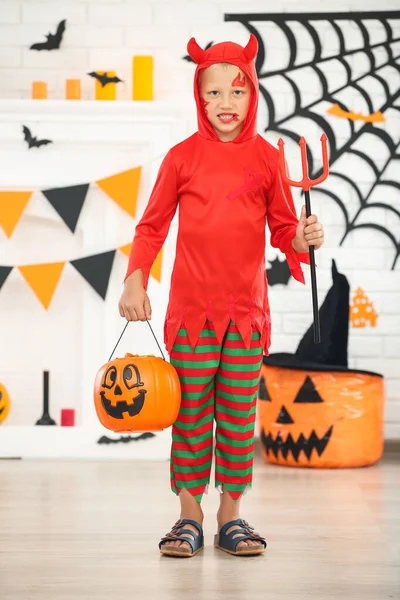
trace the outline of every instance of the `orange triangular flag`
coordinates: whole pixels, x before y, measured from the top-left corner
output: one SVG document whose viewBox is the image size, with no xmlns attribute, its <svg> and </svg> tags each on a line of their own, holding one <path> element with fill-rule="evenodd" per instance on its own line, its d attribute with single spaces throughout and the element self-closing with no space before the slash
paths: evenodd
<svg viewBox="0 0 400 600">
<path fill-rule="evenodd" d="M 50 263 L 33 265 L 21 266 L 17 267 L 38 298 L 46 310 L 48 309 L 53 295 L 66 262 L 60 262 L 58 263 Z"/>
<path fill-rule="evenodd" d="M 154 262 L 150 272 L 150 275 L 158 281 L 161 282 L 162 259 L 163 253 L 163 247 L 158 254 Z M 129 243 L 125 245 L 117 248 L 122 252 L 129 257 L 131 249 L 132 243 Z"/>
<path fill-rule="evenodd" d="M 20 219 L 25 208 L 29 200 L 33 193 L 32 191 L 0 191 L 0 223 L 7 237 L 11 237 L 15 227 Z"/>
<path fill-rule="evenodd" d="M 157 257 L 154 262 L 150 271 L 150 275 L 159 282 L 161 282 L 162 259 L 162 257 L 163 249 L 161 249 L 157 256 Z"/>
<path fill-rule="evenodd" d="M 136 214 L 137 199 L 141 174 L 141 167 L 137 167 L 109 177 L 98 180 L 95 183 L 113 200 L 131 216 L 134 218 Z"/>
<path fill-rule="evenodd" d="M 121 252 L 122 252 L 127 256 L 129 257 L 130 256 L 130 252 L 132 244 L 133 243 L 129 243 L 125 245 L 118 248 Z"/>
</svg>

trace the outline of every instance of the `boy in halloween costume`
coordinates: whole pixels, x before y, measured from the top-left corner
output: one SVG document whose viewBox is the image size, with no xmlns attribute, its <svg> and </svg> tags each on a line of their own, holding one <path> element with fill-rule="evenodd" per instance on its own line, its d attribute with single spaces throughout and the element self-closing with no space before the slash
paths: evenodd
<svg viewBox="0 0 400 600">
<path fill-rule="evenodd" d="M 194 91 L 198 116 L 198 132 L 169 150 L 160 168 L 147 208 L 136 228 L 119 308 L 121 316 L 133 321 L 150 319 L 151 307 L 146 291 L 151 267 L 168 233 L 170 224 L 179 204 L 179 223 L 176 252 L 164 329 L 164 342 L 181 381 L 182 403 L 178 418 L 173 426 L 171 456 L 171 488 L 180 498 L 181 514 L 171 531 L 160 542 L 160 552 L 174 556 L 192 556 L 203 548 L 201 499 L 209 484 L 213 446 L 213 422 L 216 421 L 215 484 L 221 493 L 215 546 L 232 554 L 259 554 L 265 550 L 266 542 L 239 514 L 240 497 L 252 483 L 255 417 L 258 385 L 263 353 L 268 354 L 271 327 L 265 270 L 265 229 L 267 222 L 271 233 L 271 244 L 284 252 L 293 277 L 304 284 L 301 262 L 309 263 L 309 246 L 321 247 L 324 237 L 323 228 L 315 215 L 306 218 L 304 205 L 298 221 L 290 189 L 280 178 L 277 149 L 257 133 L 258 83 L 254 61 L 258 48 L 256 39 L 252 34 L 245 48 L 233 42 L 218 43 L 205 51 L 191 38 L 187 50 L 197 65 L 194 81 Z"/>
</svg>

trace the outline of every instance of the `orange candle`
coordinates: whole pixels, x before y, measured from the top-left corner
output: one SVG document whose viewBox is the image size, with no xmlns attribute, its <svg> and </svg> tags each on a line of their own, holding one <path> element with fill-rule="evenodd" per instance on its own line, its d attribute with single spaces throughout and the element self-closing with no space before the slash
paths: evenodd
<svg viewBox="0 0 400 600">
<path fill-rule="evenodd" d="M 32 84 L 32 99 L 47 99 L 47 84 L 46 82 L 38 81 L 33 81 Z"/>
<path fill-rule="evenodd" d="M 153 99 L 153 56 L 133 56 L 133 74 L 132 72 L 133 85 L 132 96 L 133 100 L 148 101 Z"/>
<path fill-rule="evenodd" d="M 116 100 L 116 83 L 112 82 L 108 83 L 104 86 L 102 84 L 97 78 L 96 81 L 96 100 Z M 113 71 L 95 71 L 100 75 L 106 75 L 110 78 L 115 77 L 116 73 Z"/>
<path fill-rule="evenodd" d="M 65 88 L 66 99 L 71 100 L 77 100 L 81 99 L 81 83 L 80 79 L 67 79 L 66 82 L 66 90 Z"/>
</svg>

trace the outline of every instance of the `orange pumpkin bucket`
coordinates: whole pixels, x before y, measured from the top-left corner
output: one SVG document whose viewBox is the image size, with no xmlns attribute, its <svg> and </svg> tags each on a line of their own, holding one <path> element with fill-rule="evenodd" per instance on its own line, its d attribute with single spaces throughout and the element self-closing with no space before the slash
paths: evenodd
<svg viewBox="0 0 400 600">
<path fill-rule="evenodd" d="M 137 432 L 160 431 L 171 426 L 178 416 L 181 400 L 181 393 L 180 382 L 175 368 L 163 358 L 152 355 L 141 356 L 128 353 L 122 358 L 111 359 L 113 352 L 109 361 L 100 368 L 96 376 L 94 386 L 94 400 L 97 416 L 104 427 L 115 432 Z M 121 338 L 128 324 L 128 321 L 120 337 Z M 154 333 L 147 321 L 154 337 Z"/>
</svg>

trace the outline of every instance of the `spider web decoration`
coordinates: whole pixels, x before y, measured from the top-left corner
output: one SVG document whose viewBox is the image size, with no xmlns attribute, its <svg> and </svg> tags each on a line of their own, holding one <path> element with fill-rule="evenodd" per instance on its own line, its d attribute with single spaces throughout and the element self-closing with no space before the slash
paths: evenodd
<svg viewBox="0 0 400 600">
<path fill-rule="evenodd" d="M 312 135 L 323 130 L 328 136 L 330 148 L 330 175 L 326 182 L 312 190 L 327 196 L 339 206 L 344 216 L 345 230 L 340 246 L 352 231 L 359 229 L 374 229 L 387 236 L 396 251 L 391 269 L 395 269 L 400 250 L 400 11 L 378 12 L 265 14 L 225 14 L 225 21 L 237 21 L 256 36 L 259 44 L 256 66 L 260 87 L 260 100 L 264 100 L 267 112 L 265 131 L 271 132 L 297 143 L 306 130 Z M 307 145 L 310 176 L 315 179 L 322 173 L 320 142 L 315 134 L 315 142 Z M 335 104 L 344 112 L 357 111 L 366 117 L 355 120 L 340 118 L 329 112 Z M 381 112 L 381 122 L 366 122 L 372 114 Z"/>
</svg>

